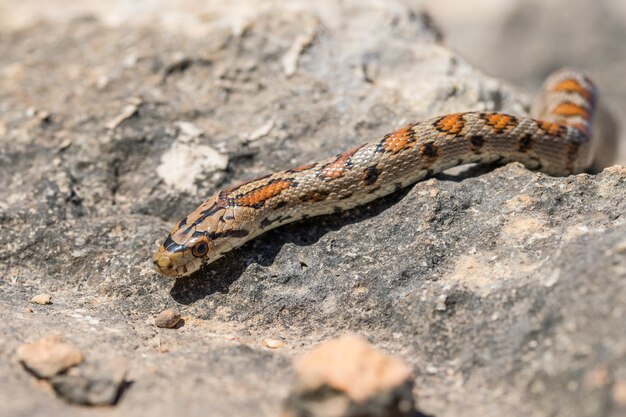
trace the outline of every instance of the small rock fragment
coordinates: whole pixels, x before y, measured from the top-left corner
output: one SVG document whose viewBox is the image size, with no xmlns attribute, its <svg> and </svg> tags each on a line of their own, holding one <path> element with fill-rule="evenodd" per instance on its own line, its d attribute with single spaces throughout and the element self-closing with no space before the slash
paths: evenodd
<svg viewBox="0 0 626 417">
<path fill-rule="evenodd" d="M 128 365 L 126 361 L 122 359 L 117 359 L 103 363 L 99 362 L 93 363 L 86 363 L 79 367 L 71 369 L 67 374 L 58 375 L 54 377 L 50 381 L 57 394 L 69 402 L 87 405 L 111 405 L 116 403 L 121 392 L 127 371 Z"/>
<path fill-rule="evenodd" d="M 31 307 L 27 307 L 24 309 L 26 313 L 33 313 L 34 311 Z"/>
<path fill-rule="evenodd" d="M 282 347 L 286 344 L 282 341 L 277 339 L 267 338 L 268 339 L 264 339 L 264 345 L 268 348 L 273 349 L 277 349 Z"/>
<path fill-rule="evenodd" d="M 17 354 L 18 358 L 27 369 L 40 378 L 49 378 L 73 366 L 80 364 L 83 360 L 83 354 L 73 345 L 65 342 L 58 336 L 48 336 L 33 343 L 21 345 L 17 350 Z"/>
<path fill-rule="evenodd" d="M 196 182 L 201 178 L 211 173 L 223 171 L 227 168 L 229 162 L 229 158 L 212 147 L 205 144 L 195 139 L 183 135 L 174 142 L 168 150 L 163 153 L 160 164 L 156 168 L 157 175 L 161 178 L 166 185 L 180 191 L 185 191 L 191 193 L 197 192 L 197 186 Z"/>
<path fill-rule="evenodd" d="M 617 406 L 621 408 L 626 409 L 626 380 L 617 380 L 613 386 L 612 391 L 612 397 L 613 401 Z"/>
<path fill-rule="evenodd" d="M 357 336 L 345 336 L 337 340 L 326 343 L 300 358 L 295 364 L 296 384 L 284 406 L 283 417 L 356 417 L 383 416 L 406 417 L 411 416 L 415 412 L 412 387 L 411 371 L 405 363 L 399 359 L 388 356 L 370 347 L 365 340 Z"/>
<path fill-rule="evenodd" d="M 263 137 L 267 136 L 274 126 L 276 121 L 274 119 L 270 119 L 264 124 L 255 130 L 251 132 L 242 134 L 240 137 L 243 141 L 247 143 L 255 141 Z"/>
<path fill-rule="evenodd" d="M 174 328 L 179 322 L 181 318 L 180 314 L 177 310 L 173 309 L 166 309 L 157 315 L 155 319 L 155 323 L 157 327 L 164 328 Z"/>
<path fill-rule="evenodd" d="M 287 77 L 293 76 L 297 71 L 300 55 L 312 44 L 317 32 L 317 28 L 316 25 L 311 25 L 306 33 L 297 37 L 292 45 L 284 56 L 283 55 L 282 64 L 283 70 Z"/>
<path fill-rule="evenodd" d="M 447 299 L 447 295 L 443 294 L 437 298 L 436 306 L 435 304 L 435 310 L 438 311 L 442 312 L 447 310 L 447 306 L 446 303 Z"/>
<path fill-rule="evenodd" d="M 427 365 L 425 368 L 426 373 L 433 375 L 437 373 L 438 372 L 438 368 L 432 365 Z"/>
<path fill-rule="evenodd" d="M 142 100 L 138 98 L 132 98 L 129 103 L 122 109 L 121 113 L 111 120 L 106 123 L 105 127 L 110 130 L 114 130 L 125 121 L 130 118 L 137 114 L 139 108 L 142 103 Z"/>
<path fill-rule="evenodd" d="M 597 366 L 585 374 L 584 383 L 587 388 L 596 389 L 602 388 L 610 384 L 611 380 L 611 375 L 609 369 L 605 366 Z"/>
<path fill-rule="evenodd" d="M 30 302 L 36 304 L 42 305 L 46 305 L 51 303 L 51 295 L 46 293 L 42 293 L 35 296 L 30 299 Z"/>
</svg>

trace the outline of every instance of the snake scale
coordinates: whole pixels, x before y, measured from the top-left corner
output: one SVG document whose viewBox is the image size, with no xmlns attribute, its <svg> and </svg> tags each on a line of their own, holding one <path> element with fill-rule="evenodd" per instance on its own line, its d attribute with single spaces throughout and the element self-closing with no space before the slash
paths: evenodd
<svg viewBox="0 0 626 417">
<path fill-rule="evenodd" d="M 596 87 L 586 75 L 575 69 L 561 69 L 551 74 L 546 80 L 537 98 L 531 117 L 520 117 L 496 112 L 468 112 L 444 115 L 404 127 L 386 135 L 382 139 L 358 146 L 325 160 L 270 174 L 223 190 L 210 197 L 174 227 L 152 259 L 158 272 L 171 277 L 181 277 L 192 273 L 268 230 L 304 218 L 350 209 L 391 193 L 441 171 L 461 164 L 518 161 L 530 169 L 536 169 L 551 175 L 567 175 L 583 171 L 591 165 L 593 154 L 591 126 L 596 100 Z"/>
</svg>

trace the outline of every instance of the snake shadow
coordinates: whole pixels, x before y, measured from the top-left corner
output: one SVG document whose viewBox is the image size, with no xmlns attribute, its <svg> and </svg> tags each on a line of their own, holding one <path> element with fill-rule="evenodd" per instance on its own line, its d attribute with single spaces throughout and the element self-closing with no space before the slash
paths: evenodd
<svg viewBox="0 0 626 417">
<path fill-rule="evenodd" d="M 299 246 L 306 246 L 313 245 L 329 232 L 338 230 L 347 225 L 357 223 L 379 215 L 400 201 L 411 191 L 412 185 L 360 207 L 336 214 L 319 216 L 289 224 L 267 232 L 247 243 L 211 264 L 188 276 L 176 280 L 170 292 L 171 297 L 180 304 L 188 305 L 215 293 L 228 293 L 230 287 L 244 272 L 249 265 L 253 263 L 266 267 L 271 265 L 283 246 L 289 243 Z M 455 174 L 440 173 L 432 177 L 444 181 L 459 182 L 467 178 L 481 175 L 491 171 L 502 164 L 493 164 L 469 166 Z"/>
<path fill-rule="evenodd" d="M 299 221 L 271 230 L 248 242 L 239 248 L 230 252 L 222 258 L 202 268 L 198 271 L 188 276 L 176 280 L 169 293 L 176 302 L 187 305 L 217 292 L 222 293 L 228 293 L 230 285 L 238 279 L 250 264 L 255 263 L 264 267 L 272 265 L 276 257 L 284 245 L 289 243 L 299 246 L 309 246 L 314 244 L 329 232 L 338 230 L 347 225 L 360 222 L 380 214 L 400 201 L 407 195 L 411 188 L 407 187 L 390 195 L 376 200 L 366 205 L 336 214 L 319 216 Z"/>
</svg>

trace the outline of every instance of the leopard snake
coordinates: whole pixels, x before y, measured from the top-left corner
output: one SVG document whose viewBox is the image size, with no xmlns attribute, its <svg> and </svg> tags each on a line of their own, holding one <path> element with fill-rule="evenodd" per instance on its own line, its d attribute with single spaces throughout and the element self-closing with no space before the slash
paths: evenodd
<svg viewBox="0 0 626 417">
<path fill-rule="evenodd" d="M 536 169 L 550 175 L 567 175 L 583 171 L 591 165 L 593 154 L 591 127 L 596 100 L 596 87 L 586 75 L 575 69 L 561 69 L 550 75 L 544 83 L 532 112 L 534 118 L 491 112 L 468 112 L 444 115 L 404 127 L 376 141 L 364 144 L 325 160 L 270 174 L 223 190 L 210 197 L 175 226 L 152 258 L 158 272 L 171 277 L 188 275 L 270 229 L 304 218 L 350 209 L 391 193 L 441 171 L 461 164 L 518 161 L 530 169 Z"/>
</svg>

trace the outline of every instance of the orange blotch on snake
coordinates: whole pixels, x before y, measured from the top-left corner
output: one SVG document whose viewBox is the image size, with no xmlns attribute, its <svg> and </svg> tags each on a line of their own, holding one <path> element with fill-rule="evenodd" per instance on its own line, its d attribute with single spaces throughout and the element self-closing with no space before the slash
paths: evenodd
<svg viewBox="0 0 626 417">
<path fill-rule="evenodd" d="M 487 125 L 493 128 L 497 133 L 501 133 L 508 128 L 514 128 L 519 123 L 515 117 L 503 114 L 497 113 L 489 113 L 484 115 L 484 119 Z"/>
<path fill-rule="evenodd" d="M 447 115 L 443 117 L 436 122 L 435 127 L 438 130 L 443 133 L 454 135 L 460 134 L 463 129 L 465 125 L 465 121 L 463 119 L 462 114 L 459 113 Z"/>
<path fill-rule="evenodd" d="M 591 95 L 590 91 L 583 86 L 577 81 L 573 79 L 566 79 L 556 84 L 552 89 L 552 91 L 559 92 L 567 92 L 574 93 L 578 94 L 582 96 L 587 100 L 591 100 Z"/>
<path fill-rule="evenodd" d="M 587 110 L 580 106 L 573 103 L 567 102 L 563 102 L 553 109 L 552 113 L 561 116 L 570 117 L 575 116 L 579 116 L 586 119 L 589 118 L 589 114 Z"/>
<path fill-rule="evenodd" d="M 385 137 L 380 146 L 385 151 L 389 152 L 396 153 L 414 146 L 415 142 L 414 132 L 412 128 L 414 126 L 407 126 L 400 129 L 385 136 Z"/>
<path fill-rule="evenodd" d="M 335 160 L 323 166 L 320 172 L 321 176 L 327 179 L 334 179 L 342 177 L 346 173 L 350 166 L 350 159 L 356 152 L 362 148 L 366 144 L 362 144 L 347 151 L 337 156 Z"/>
<path fill-rule="evenodd" d="M 559 124 L 546 121 L 537 121 L 538 123 L 538 127 L 549 135 L 552 136 L 558 136 L 563 132 L 564 128 L 565 127 Z"/>
<path fill-rule="evenodd" d="M 250 206 L 255 207 L 262 206 L 266 200 L 279 195 L 283 191 L 291 187 L 293 181 L 278 179 L 267 184 L 235 198 L 234 199 L 234 203 L 239 206 Z"/>
</svg>

